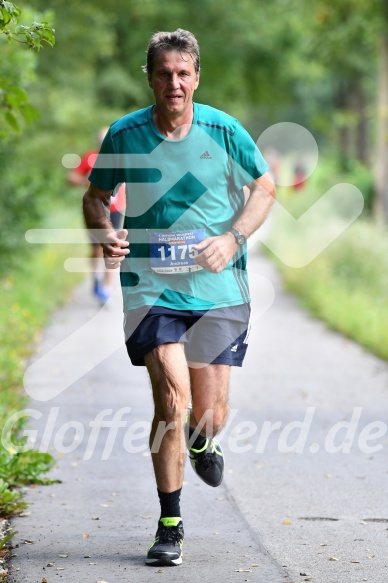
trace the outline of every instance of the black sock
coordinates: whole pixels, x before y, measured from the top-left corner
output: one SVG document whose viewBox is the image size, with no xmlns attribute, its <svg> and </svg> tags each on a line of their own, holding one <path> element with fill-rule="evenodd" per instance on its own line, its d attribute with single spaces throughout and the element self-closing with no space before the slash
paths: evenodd
<svg viewBox="0 0 388 583">
<path fill-rule="evenodd" d="M 161 514 L 160 518 L 171 517 L 181 517 L 180 502 L 181 488 L 171 493 L 167 493 L 161 492 L 158 488 L 158 494 L 160 502 L 161 508 Z"/>
<path fill-rule="evenodd" d="M 198 450 L 200 450 L 205 446 L 206 440 L 207 438 L 203 436 L 200 434 L 198 434 L 191 446 L 191 448 Z M 193 433 L 194 435 L 195 430 L 190 425 L 189 430 L 189 439 L 191 440 Z"/>
</svg>

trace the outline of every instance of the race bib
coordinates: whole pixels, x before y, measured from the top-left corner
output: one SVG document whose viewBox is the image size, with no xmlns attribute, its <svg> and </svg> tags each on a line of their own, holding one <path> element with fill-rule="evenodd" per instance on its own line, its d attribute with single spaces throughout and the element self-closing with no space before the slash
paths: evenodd
<svg viewBox="0 0 388 583">
<path fill-rule="evenodd" d="M 154 272 L 164 274 L 176 274 L 191 273 L 203 269 L 202 267 L 195 263 L 194 258 L 198 255 L 198 251 L 194 250 L 193 246 L 207 237 L 204 229 L 180 232 L 149 232 L 150 262 L 151 268 Z"/>
</svg>

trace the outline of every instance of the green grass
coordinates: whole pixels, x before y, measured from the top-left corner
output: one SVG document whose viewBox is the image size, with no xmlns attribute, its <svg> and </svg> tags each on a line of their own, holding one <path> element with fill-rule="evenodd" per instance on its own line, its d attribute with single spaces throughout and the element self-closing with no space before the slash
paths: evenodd
<svg viewBox="0 0 388 583">
<path fill-rule="evenodd" d="M 299 268 L 292 268 L 274 258 L 283 277 L 286 288 L 297 296 L 303 306 L 311 311 L 313 315 L 323 320 L 331 327 L 350 337 L 381 358 L 388 360 L 388 231 L 386 225 L 378 224 L 366 215 L 356 220 L 352 225 L 307 266 Z M 300 216 L 330 186 L 335 183 L 335 179 L 357 184 L 357 179 L 352 180 L 352 176 L 331 176 L 331 185 L 321 173 L 298 194 L 293 195 L 289 189 L 280 192 L 280 200 L 294 216 Z M 307 240 L 307 232 L 303 233 L 299 229 L 297 234 L 282 232 L 280 236 L 290 249 L 300 250 L 302 242 Z"/>
<path fill-rule="evenodd" d="M 386 233 L 371 222 L 360 222 L 354 225 L 336 242 L 309 265 L 303 268 L 292 268 L 279 264 L 287 288 L 299 297 L 303 306 L 309 309 L 313 314 L 327 323 L 333 328 L 353 339 L 378 356 L 388 360 L 388 240 Z"/>
<path fill-rule="evenodd" d="M 26 248 L 27 244 L 20 243 L 20 249 L 25 252 L 25 259 L 20 267 L 0 282 L 1 299 L 0 308 L 0 335 L 3 340 L 0 346 L 0 427 L 3 427 L 8 418 L 15 412 L 25 407 L 27 399 L 23 389 L 23 376 L 27 359 L 36 345 L 41 330 L 51 312 L 66 301 L 70 291 L 81 279 L 80 274 L 67 273 L 62 265 L 68 256 L 74 256 L 85 248 L 79 247 L 75 250 L 75 245 L 47 245 L 37 246 L 31 251 Z M 24 509 L 26 505 L 20 486 L 30 483 L 46 483 L 41 475 L 49 471 L 55 463 L 49 454 L 42 454 L 32 450 L 18 453 L 11 448 L 7 449 L 0 443 L 0 516 L 7 516 Z M 48 218 L 49 226 L 78 228 L 82 226 L 79 210 L 75 207 L 66 209 L 57 209 L 51 212 Z M 15 427 L 12 439 L 14 443 L 23 443 L 17 438 L 23 423 Z"/>
</svg>

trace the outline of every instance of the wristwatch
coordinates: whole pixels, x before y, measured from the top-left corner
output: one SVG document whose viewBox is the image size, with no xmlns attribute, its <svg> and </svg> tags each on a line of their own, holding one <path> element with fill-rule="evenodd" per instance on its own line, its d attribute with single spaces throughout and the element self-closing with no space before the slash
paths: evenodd
<svg viewBox="0 0 388 583">
<path fill-rule="evenodd" d="M 240 246 L 244 245 L 246 241 L 246 237 L 241 233 L 237 230 L 233 228 L 232 228 L 227 232 L 231 232 L 233 235 L 237 244 Z"/>
</svg>

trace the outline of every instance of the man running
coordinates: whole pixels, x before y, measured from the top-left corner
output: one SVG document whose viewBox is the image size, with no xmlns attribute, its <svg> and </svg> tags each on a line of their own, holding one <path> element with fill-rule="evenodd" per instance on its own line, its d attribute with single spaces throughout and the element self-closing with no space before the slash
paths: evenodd
<svg viewBox="0 0 388 583">
<path fill-rule="evenodd" d="M 84 212 L 87 226 L 102 233 L 106 267 L 114 269 L 120 265 L 127 352 L 134 366 L 147 366 L 151 382 L 155 409 L 150 438 L 150 445 L 161 513 L 155 538 L 148 550 L 146 563 L 152 565 L 179 565 L 182 561 L 183 526 L 180 507 L 185 451 L 182 445 L 186 437 L 192 466 L 199 477 L 213 488 L 221 484 L 224 468 L 223 452 L 215 437 L 228 416 L 228 391 L 231 366 L 241 366 L 246 352 L 250 310 L 250 302 L 246 269 L 246 239 L 263 223 L 273 202 L 275 191 L 265 162 L 253 141 L 237 120 L 219 110 L 193 102 L 193 95 L 199 84 L 200 68 L 198 43 L 192 33 L 179 29 L 173 32 L 160 32 L 153 35 L 148 46 L 145 71 L 155 98 L 154 105 L 127 115 L 112 124 L 105 138 L 90 178 L 91 183 L 84 197 Z M 126 183 L 127 207 L 123 230 L 116 233 L 108 219 L 110 194 L 118 183 Z M 192 397 L 190 415 L 185 416 Z"/>
</svg>

